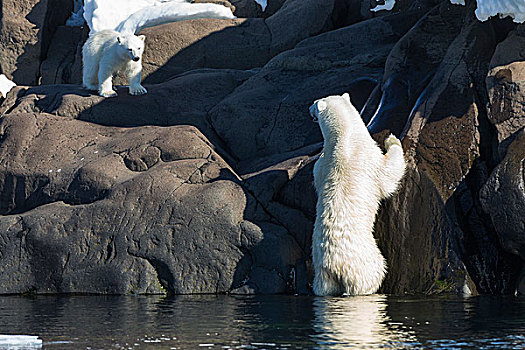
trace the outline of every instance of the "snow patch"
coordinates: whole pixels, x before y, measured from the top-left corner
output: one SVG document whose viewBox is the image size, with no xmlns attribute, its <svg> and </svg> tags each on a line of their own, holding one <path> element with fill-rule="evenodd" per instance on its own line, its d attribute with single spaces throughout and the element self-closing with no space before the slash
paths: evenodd
<svg viewBox="0 0 525 350">
<path fill-rule="evenodd" d="M 262 11 L 266 11 L 265 10 L 267 6 L 267 0 L 253 0 L 262 7 Z"/>
<path fill-rule="evenodd" d="M 509 17 L 513 18 L 514 22 L 521 23 L 525 22 L 525 0 L 477 0 L 477 8 L 475 11 L 477 18 L 481 21 L 485 21 L 491 17 L 498 15 L 500 18 Z"/>
<path fill-rule="evenodd" d="M 0 92 L 1 96 L 5 98 L 10 90 L 14 87 L 16 86 L 16 84 L 7 78 L 4 74 L 0 74 Z M 0 336 L 1 338 L 1 334 Z"/>
<path fill-rule="evenodd" d="M 457 5 L 465 5 L 465 1 L 463 0 L 450 0 L 451 3 Z"/>
<path fill-rule="evenodd" d="M 228 7 L 219 4 L 207 3 L 188 3 L 173 1 L 144 8 L 135 12 L 118 25 L 114 30 L 124 33 L 136 33 L 142 29 L 168 23 L 184 20 L 203 18 L 208 18 L 231 19 L 236 18 Z"/>
<path fill-rule="evenodd" d="M 96 32 L 107 29 L 113 30 L 122 22 L 134 13 L 145 8 L 156 6 L 166 2 L 171 2 L 184 3 L 189 1 L 183 0 L 131 0 L 84 0 L 84 17 L 89 27 L 91 32 Z"/>
<path fill-rule="evenodd" d="M 384 5 L 379 5 L 372 9 L 370 10 L 373 12 L 382 11 L 380 10 L 385 10 L 389 11 L 392 10 L 395 5 L 395 0 L 386 0 Z"/>
</svg>

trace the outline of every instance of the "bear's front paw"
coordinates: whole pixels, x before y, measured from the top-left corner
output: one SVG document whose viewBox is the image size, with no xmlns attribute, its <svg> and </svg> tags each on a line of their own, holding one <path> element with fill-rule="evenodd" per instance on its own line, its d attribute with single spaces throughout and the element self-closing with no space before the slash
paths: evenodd
<svg viewBox="0 0 525 350">
<path fill-rule="evenodd" d="M 395 136 L 392 134 L 390 134 L 387 138 L 384 143 L 385 147 L 386 150 L 388 151 L 391 146 L 396 145 L 400 147 L 402 147 L 400 140 Z"/>
<path fill-rule="evenodd" d="M 108 98 L 111 97 L 116 97 L 117 95 L 117 94 L 114 90 L 111 90 L 107 91 L 101 91 L 99 94 L 100 96 Z"/>
<path fill-rule="evenodd" d="M 132 95 L 143 95 L 147 93 L 147 90 L 141 85 L 137 85 L 139 86 L 131 87 L 130 85 L 129 92 Z"/>
</svg>

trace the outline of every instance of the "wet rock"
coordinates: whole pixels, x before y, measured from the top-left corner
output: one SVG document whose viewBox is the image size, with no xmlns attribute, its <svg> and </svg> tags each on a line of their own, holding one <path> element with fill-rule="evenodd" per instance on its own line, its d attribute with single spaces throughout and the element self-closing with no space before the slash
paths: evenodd
<svg viewBox="0 0 525 350">
<path fill-rule="evenodd" d="M 372 133 L 377 133 L 387 128 L 396 135 L 401 135 L 411 111 L 420 95 L 421 95 L 446 55 L 448 49 L 460 32 L 464 17 L 465 10 L 461 7 L 444 4 L 430 11 L 415 25 L 411 28 L 410 32 L 398 41 L 391 51 L 385 64 L 385 71 L 381 86 L 382 95 L 380 101 L 375 102 L 376 108 L 370 118 L 368 126 Z"/>
</svg>

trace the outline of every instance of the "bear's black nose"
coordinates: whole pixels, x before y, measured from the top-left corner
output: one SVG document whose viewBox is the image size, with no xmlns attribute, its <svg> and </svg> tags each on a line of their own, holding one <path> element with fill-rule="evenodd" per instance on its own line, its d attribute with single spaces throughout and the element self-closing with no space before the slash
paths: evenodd
<svg viewBox="0 0 525 350">
<path fill-rule="evenodd" d="M 139 61 L 140 58 L 138 57 L 134 57 L 133 60 L 134 61 L 136 62 Z"/>
</svg>

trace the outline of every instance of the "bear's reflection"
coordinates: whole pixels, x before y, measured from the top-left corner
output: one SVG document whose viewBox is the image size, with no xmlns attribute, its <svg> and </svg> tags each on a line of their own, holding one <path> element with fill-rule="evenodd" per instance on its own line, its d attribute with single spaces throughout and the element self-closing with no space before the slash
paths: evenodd
<svg viewBox="0 0 525 350">
<path fill-rule="evenodd" d="M 401 348 L 418 343 L 414 332 L 401 324 L 392 322 L 386 311 L 387 305 L 387 297 L 383 295 L 372 295 L 368 296 L 358 296 L 342 298 L 315 298 L 314 303 L 314 326 L 315 334 L 313 338 L 317 345 L 327 349 L 341 349 L 350 347 L 365 348 L 381 348 L 386 347 Z"/>
</svg>

